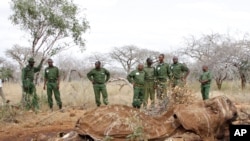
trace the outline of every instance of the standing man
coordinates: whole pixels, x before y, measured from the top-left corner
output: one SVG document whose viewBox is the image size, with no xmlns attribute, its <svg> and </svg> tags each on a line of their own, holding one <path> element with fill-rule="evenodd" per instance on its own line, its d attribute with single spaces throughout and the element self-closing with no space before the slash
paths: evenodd
<svg viewBox="0 0 250 141">
<path fill-rule="evenodd" d="M 100 97 L 100 93 L 102 93 L 103 103 L 106 105 L 108 105 L 108 96 L 105 83 L 110 79 L 110 75 L 109 71 L 104 68 L 101 68 L 101 63 L 102 62 L 99 61 L 95 62 L 95 68 L 93 69 L 88 73 L 87 74 L 88 79 L 92 82 L 95 95 L 95 101 L 97 106 L 99 107 L 101 104 Z"/>
<path fill-rule="evenodd" d="M 211 74 L 208 70 L 208 66 L 204 65 L 202 67 L 203 72 L 200 76 L 199 81 L 201 84 L 201 92 L 203 100 L 209 99 L 209 94 L 210 86 L 212 78 Z"/>
<path fill-rule="evenodd" d="M 22 85 L 24 93 L 24 98 L 25 106 L 27 110 L 31 109 L 31 108 L 36 111 L 39 109 L 38 98 L 37 93 L 36 95 L 36 90 L 35 85 L 33 81 L 34 81 L 34 75 L 35 73 L 40 71 L 44 60 L 43 58 L 40 63 L 37 67 L 34 67 L 34 64 L 35 62 L 33 58 L 29 58 L 28 63 L 28 65 L 24 68 L 22 70 Z"/>
<path fill-rule="evenodd" d="M 2 88 L 3 86 L 3 82 L 1 78 L 0 79 L 0 95 L 2 98 L 3 103 L 7 102 L 6 101 Z"/>
<path fill-rule="evenodd" d="M 190 72 L 188 67 L 187 66 L 183 64 L 178 62 L 178 57 L 174 56 L 173 59 L 173 64 L 171 64 L 170 69 L 171 75 L 170 79 L 171 77 L 171 83 L 172 87 L 180 86 L 180 87 L 184 86 L 184 85 L 186 81 L 186 79 Z"/>
<path fill-rule="evenodd" d="M 128 81 L 132 84 L 134 89 L 134 93 L 132 105 L 134 108 L 138 108 L 138 109 L 140 108 L 144 98 L 144 87 L 145 75 L 145 71 L 143 69 L 143 64 L 139 64 L 136 70 L 132 71 L 127 77 Z"/>
<path fill-rule="evenodd" d="M 151 66 L 153 63 L 152 59 L 151 58 L 147 58 L 146 63 L 147 61 L 147 65 L 144 69 L 145 73 L 145 89 L 144 102 L 143 104 L 145 108 L 147 108 L 148 100 L 149 96 L 150 97 L 151 103 L 151 107 L 154 107 L 155 105 L 155 68 Z"/>
<path fill-rule="evenodd" d="M 45 90 L 47 83 L 47 93 L 49 106 L 52 112 L 53 110 L 53 103 L 52 92 L 54 92 L 54 96 L 56 101 L 59 108 L 60 109 L 62 109 L 62 103 L 61 101 L 59 88 L 60 80 L 59 69 L 55 66 L 53 65 L 53 61 L 52 59 L 48 59 L 47 64 L 48 62 L 48 67 L 45 68 L 44 77 L 44 85 L 43 89 Z"/>
<path fill-rule="evenodd" d="M 161 99 L 162 101 L 163 97 L 168 96 L 166 95 L 167 83 L 166 85 L 167 81 L 167 76 L 169 79 L 170 72 L 169 68 L 169 64 L 164 62 L 164 54 L 160 54 L 159 57 L 159 62 L 157 66 L 156 67 L 156 77 L 158 85 L 157 86 L 157 97 L 160 101 Z"/>
</svg>

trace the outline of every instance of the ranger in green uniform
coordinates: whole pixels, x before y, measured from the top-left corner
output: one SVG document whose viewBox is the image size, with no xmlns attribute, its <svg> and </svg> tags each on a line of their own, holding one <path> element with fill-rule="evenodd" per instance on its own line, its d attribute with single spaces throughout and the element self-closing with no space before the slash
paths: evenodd
<svg viewBox="0 0 250 141">
<path fill-rule="evenodd" d="M 210 83 L 211 83 L 212 78 L 211 74 L 208 70 L 208 68 L 205 64 L 204 66 L 202 66 L 203 73 L 201 75 L 199 79 L 199 81 L 201 84 L 201 92 L 203 100 L 205 100 L 209 98 Z"/>
<path fill-rule="evenodd" d="M 62 104 L 60 96 L 59 88 L 60 80 L 59 69 L 55 66 L 53 66 L 53 61 L 52 59 L 48 59 L 48 67 L 45 68 L 44 77 L 44 91 L 47 83 L 47 93 L 49 106 L 52 111 L 53 111 L 53 106 L 52 91 L 54 92 L 54 96 L 56 101 L 59 108 L 60 109 L 62 109 Z"/>
<path fill-rule="evenodd" d="M 135 108 L 140 108 L 144 98 L 144 87 L 145 75 L 145 71 L 143 69 L 143 64 L 139 64 L 137 69 L 131 72 L 127 77 L 128 81 L 132 84 L 134 89 L 134 93 L 132 105 Z"/>
<path fill-rule="evenodd" d="M 109 71 L 104 68 L 101 68 L 101 63 L 102 62 L 98 61 L 96 62 L 95 63 L 95 68 L 93 69 L 88 73 L 87 74 L 88 79 L 92 82 L 95 95 L 95 101 L 97 106 L 99 107 L 101 104 L 100 97 L 100 93 L 102 93 L 103 101 L 104 104 L 107 105 L 108 105 L 108 96 L 105 83 L 110 79 L 110 75 Z"/>
<path fill-rule="evenodd" d="M 147 58 L 146 63 L 147 61 L 147 65 L 148 66 L 144 67 L 145 75 L 145 89 L 144 102 L 143 104 L 146 109 L 148 103 L 148 99 L 150 96 L 151 103 L 151 107 L 154 107 L 155 103 L 155 68 L 151 66 L 153 62 L 151 58 Z"/>
<path fill-rule="evenodd" d="M 172 87 L 178 86 L 182 87 L 180 86 L 184 86 L 186 79 L 190 72 L 188 68 L 189 67 L 185 67 L 187 66 L 183 64 L 178 62 L 178 57 L 174 56 L 173 59 L 173 64 L 171 64 L 170 68 L 171 76 L 170 74 L 171 83 Z"/>
<path fill-rule="evenodd" d="M 167 82 L 167 78 L 169 78 L 170 72 L 169 68 L 169 64 L 164 62 L 164 54 L 160 54 L 159 57 L 159 62 L 157 66 L 156 67 L 156 77 L 158 85 L 157 88 L 157 97 L 160 101 L 161 100 L 166 96 Z"/>
<path fill-rule="evenodd" d="M 31 109 L 31 108 L 36 111 L 37 110 L 39 109 L 38 98 L 37 93 L 36 95 L 36 90 L 35 85 L 33 81 L 34 81 L 34 74 L 37 72 L 39 72 L 42 66 L 44 59 L 41 60 L 40 64 L 36 67 L 34 67 L 34 64 L 35 62 L 33 58 L 29 58 L 28 63 L 29 63 L 26 67 L 22 69 L 22 85 L 24 94 L 24 98 L 25 106 L 27 110 Z"/>
</svg>

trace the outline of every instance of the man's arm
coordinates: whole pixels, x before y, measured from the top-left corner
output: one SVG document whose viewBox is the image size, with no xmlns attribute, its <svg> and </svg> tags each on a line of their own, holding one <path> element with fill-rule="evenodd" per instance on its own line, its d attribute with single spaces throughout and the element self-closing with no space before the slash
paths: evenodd
<svg viewBox="0 0 250 141">
<path fill-rule="evenodd" d="M 58 67 L 57 69 L 57 87 L 59 90 L 60 82 L 60 73 Z"/>
<path fill-rule="evenodd" d="M 43 57 L 42 59 L 37 67 L 34 67 L 34 72 L 39 72 L 41 70 L 44 59 Z"/>
<path fill-rule="evenodd" d="M 167 71 L 167 76 L 170 80 L 171 78 L 171 73 L 170 66 L 171 65 L 167 64 L 166 65 L 167 69 L 166 67 Z"/>
<path fill-rule="evenodd" d="M 134 76 L 134 73 L 132 72 L 127 76 L 127 80 L 132 84 L 134 84 L 134 78 L 133 80 Z"/>
<path fill-rule="evenodd" d="M 188 67 L 182 64 L 182 71 L 186 72 L 183 78 L 184 78 L 185 81 L 190 73 L 190 71 Z"/>
<path fill-rule="evenodd" d="M 92 74 L 93 76 L 93 71 L 91 69 L 91 71 L 87 73 L 87 77 L 93 84 L 93 79 Z"/>
<path fill-rule="evenodd" d="M 44 85 L 43 89 L 45 90 L 47 81 L 47 77 L 46 68 L 44 71 Z"/>
<path fill-rule="evenodd" d="M 109 71 L 105 69 L 106 79 L 106 83 L 110 78 L 110 72 Z"/>
<path fill-rule="evenodd" d="M 206 74 L 208 75 L 206 80 L 200 81 L 202 84 L 206 84 L 207 82 L 211 81 L 212 78 L 210 73 Z"/>
</svg>

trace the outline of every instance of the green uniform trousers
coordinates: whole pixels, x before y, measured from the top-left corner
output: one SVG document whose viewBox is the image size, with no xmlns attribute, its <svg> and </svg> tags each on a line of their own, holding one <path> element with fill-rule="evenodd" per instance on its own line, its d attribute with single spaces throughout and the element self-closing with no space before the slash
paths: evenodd
<svg viewBox="0 0 250 141">
<path fill-rule="evenodd" d="M 159 100 L 163 100 L 163 98 L 167 96 L 167 89 L 166 91 L 167 87 L 166 81 L 159 81 L 157 87 L 157 99 Z"/>
<path fill-rule="evenodd" d="M 60 96 L 60 94 L 59 90 L 57 86 L 58 85 L 57 82 L 47 82 L 47 89 L 48 103 L 50 108 L 53 108 L 53 103 L 52 92 L 54 92 L 54 96 L 58 106 L 59 106 L 59 110 L 60 109 L 62 108 L 62 104 Z"/>
<path fill-rule="evenodd" d="M 140 108 L 142 103 L 144 99 L 144 86 L 134 86 L 134 93 L 132 105 L 134 108 Z"/>
<path fill-rule="evenodd" d="M 34 83 L 28 80 L 24 82 L 23 90 L 24 92 L 24 96 L 25 106 L 27 110 L 34 109 L 34 110 L 38 110 L 39 108 L 38 97 L 36 93 L 36 88 Z"/>
<path fill-rule="evenodd" d="M 173 87 L 180 86 L 178 87 L 183 87 L 184 86 L 184 82 L 180 79 L 177 79 L 175 78 L 171 80 L 171 86 Z"/>
<path fill-rule="evenodd" d="M 101 104 L 100 97 L 100 93 L 102 93 L 103 103 L 106 105 L 108 105 L 109 101 L 108 103 L 108 96 L 106 88 L 106 85 L 104 84 L 94 84 L 93 87 L 95 95 L 95 101 L 97 106 L 99 107 Z"/>
<path fill-rule="evenodd" d="M 210 85 L 208 85 L 202 86 L 201 84 L 201 92 L 203 100 L 209 99 L 209 97 Z"/>
<path fill-rule="evenodd" d="M 143 103 L 144 107 L 147 107 L 149 97 L 151 101 L 151 106 L 154 107 L 155 103 L 155 95 L 154 84 L 154 80 L 149 80 L 144 82 L 146 83 L 144 84 L 145 86 L 144 101 Z"/>
</svg>

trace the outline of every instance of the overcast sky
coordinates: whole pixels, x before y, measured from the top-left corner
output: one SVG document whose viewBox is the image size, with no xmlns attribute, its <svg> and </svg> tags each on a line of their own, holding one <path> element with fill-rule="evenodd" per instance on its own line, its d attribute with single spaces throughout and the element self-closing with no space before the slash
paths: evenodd
<svg viewBox="0 0 250 141">
<path fill-rule="evenodd" d="M 86 50 L 83 54 L 89 54 L 92 52 L 106 52 L 110 51 L 112 47 L 118 47 L 126 45 L 135 45 L 142 48 L 145 48 L 162 52 L 171 51 L 182 46 L 183 38 L 192 35 L 198 36 L 202 34 L 218 33 L 237 32 L 250 33 L 250 1 L 246 0 L 74 0 L 82 9 L 85 9 L 87 19 L 90 23 L 91 29 L 84 35 L 87 41 L 86 44 Z M 1 32 L 0 39 L 1 46 L 0 51 L 0 55 L 3 56 L 6 49 L 11 47 L 15 44 L 24 44 L 27 39 L 22 32 L 16 27 L 14 27 L 8 19 L 11 13 L 9 4 L 10 0 L 0 0 L 0 28 Z M 79 50 L 72 50 L 66 53 L 74 53 Z"/>
</svg>

